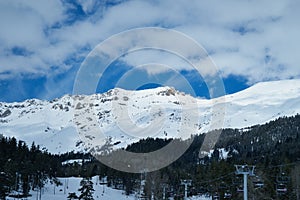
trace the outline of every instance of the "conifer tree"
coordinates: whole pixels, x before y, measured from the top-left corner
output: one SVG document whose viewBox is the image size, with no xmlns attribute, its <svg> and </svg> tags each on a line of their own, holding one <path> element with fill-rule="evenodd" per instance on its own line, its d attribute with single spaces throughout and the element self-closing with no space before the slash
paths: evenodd
<svg viewBox="0 0 300 200">
<path fill-rule="evenodd" d="M 67 198 L 69 200 L 78 199 L 78 198 L 75 192 L 71 193 L 70 192 Z"/>
<path fill-rule="evenodd" d="M 3 172 L 1 172 L 0 175 L 0 199 L 3 200 L 1 199 L 5 200 L 7 195 L 8 195 L 10 184 L 8 176 Z"/>
<path fill-rule="evenodd" d="M 78 198 L 80 200 L 91 200 L 95 199 L 93 197 L 93 193 L 95 190 L 93 188 L 93 183 L 89 177 L 87 178 L 83 178 L 81 182 L 80 183 L 81 188 L 80 188 L 77 190 L 81 192 L 81 193 Z"/>
</svg>

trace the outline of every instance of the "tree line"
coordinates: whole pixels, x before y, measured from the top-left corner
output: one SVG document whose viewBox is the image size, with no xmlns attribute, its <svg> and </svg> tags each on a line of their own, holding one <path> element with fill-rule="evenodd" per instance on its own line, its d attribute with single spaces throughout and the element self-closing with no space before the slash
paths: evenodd
<svg viewBox="0 0 300 200">
<path fill-rule="evenodd" d="M 158 171 L 138 174 L 125 173 L 105 166 L 89 154 L 70 152 L 60 155 L 55 155 L 43 150 L 33 143 L 29 148 L 24 141 L 18 141 L 14 138 L 8 138 L 2 137 L 0 143 L 0 195 L 2 199 L 14 190 L 25 196 L 29 194 L 30 189 L 42 188 L 46 180 L 51 180 L 55 183 L 56 177 L 65 177 L 72 176 L 91 177 L 97 175 L 101 178 L 106 177 L 108 186 L 125 191 L 127 195 L 134 193 L 138 194 L 145 199 L 168 197 L 172 196 L 176 199 L 183 199 L 184 189 L 181 180 L 191 180 L 192 184 L 189 188 L 188 195 L 204 194 L 216 196 L 220 199 L 237 199 L 242 197 L 241 177 L 235 175 L 234 165 L 239 164 L 256 165 L 255 176 L 249 178 L 249 198 L 264 199 L 270 198 L 275 199 L 299 199 L 299 185 L 300 151 L 299 147 L 300 141 L 300 114 L 292 117 L 283 117 L 262 125 L 258 125 L 241 129 L 224 129 L 211 154 L 199 159 L 199 150 L 207 134 L 214 134 L 214 131 L 204 134 L 191 136 L 192 143 L 185 153 L 176 161 L 170 165 Z M 146 138 L 128 146 L 125 151 L 146 153 L 157 150 L 170 143 L 171 139 L 162 139 Z M 68 164 L 62 165 L 62 162 L 71 159 L 77 159 L 88 160 L 88 162 Z M 220 156 L 226 151 L 226 157 Z M 176 142 L 187 142 L 179 140 Z"/>
</svg>

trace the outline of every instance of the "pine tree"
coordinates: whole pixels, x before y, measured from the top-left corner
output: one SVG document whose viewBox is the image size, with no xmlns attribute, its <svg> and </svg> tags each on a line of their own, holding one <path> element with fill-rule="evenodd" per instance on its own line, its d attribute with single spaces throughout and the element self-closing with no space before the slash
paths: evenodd
<svg viewBox="0 0 300 200">
<path fill-rule="evenodd" d="M 94 200 L 93 196 L 93 192 L 95 191 L 93 188 L 93 183 L 90 178 L 83 178 L 81 182 L 80 183 L 81 188 L 77 190 L 81 192 L 81 193 L 78 199 L 81 200 Z"/>
<path fill-rule="evenodd" d="M 5 200 L 7 195 L 8 195 L 10 184 L 9 177 L 3 172 L 1 172 L 0 175 L 0 198 L 1 200 L 3 199 Z"/>
<path fill-rule="evenodd" d="M 78 198 L 75 192 L 71 193 L 70 192 L 67 198 L 69 200 L 78 199 Z"/>
</svg>

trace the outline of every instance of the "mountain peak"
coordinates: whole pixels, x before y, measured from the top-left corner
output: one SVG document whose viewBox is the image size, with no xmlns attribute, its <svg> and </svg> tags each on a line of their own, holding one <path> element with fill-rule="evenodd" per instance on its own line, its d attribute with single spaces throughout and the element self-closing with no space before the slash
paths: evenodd
<svg viewBox="0 0 300 200">
<path fill-rule="evenodd" d="M 75 113 L 80 117 L 103 132 L 116 148 L 124 147 L 144 137 L 175 138 L 186 138 L 193 134 L 198 134 L 212 130 L 211 119 L 219 115 L 224 128 L 242 128 L 265 123 L 278 117 L 295 115 L 300 112 L 300 80 L 288 80 L 271 82 L 259 83 L 241 92 L 225 96 L 225 101 L 202 100 L 180 92 L 171 87 L 159 87 L 151 89 L 132 91 L 116 88 L 102 94 L 84 95 L 68 95 L 49 101 L 33 99 L 18 103 L 0 103 L 0 133 L 6 136 L 13 136 L 29 143 L 33 141 L 47 148 L 53 153 L 75 150 L 82 150 L 87 147 L 80 142 L 82 135 L 78 134 L 78 130 L 86 130 L 84 137 L 92 138 L 97 136 L 89 135 L 90 127 L 85 124 L 75 125 L 84 122 L 76 121 Z M 219 111 L 213 108 L 214 104 L 222 104 L 226 110 L 224 117 Z M 184 116 L 184 109 L 188 109 L 188 116 Z M 74 104 L 83 100 L 80 106 Z M 180 130 L 184 127 L 184 133 Z M 124 127 L 120 127 L 123 123 Z"/>
</svg>

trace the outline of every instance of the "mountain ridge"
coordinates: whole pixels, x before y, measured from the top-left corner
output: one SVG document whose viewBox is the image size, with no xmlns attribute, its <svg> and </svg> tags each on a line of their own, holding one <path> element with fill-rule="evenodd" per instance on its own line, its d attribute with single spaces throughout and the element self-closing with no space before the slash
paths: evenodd
<svg viewBox="0 0 300 200">
<path fill-rule="evenodd" d="M 170 87 L 162 87 L 144 90 L 132 91 L 116 88 L 102 94 L 84 95 L 68 95 L 49 101 L 34 99 L 27 100 L 23 102 L 5 103 L 0 101 L 0 133 L 6 136 L 15 137 L 28 143 L 33 142 L 47 148 L 50 152 L 61 153 L 74 150 L 78 151 L 87 150 L 93 146 L 93 141 L 98 142 L 105 138 L 89 133 L 90 126 L 96 124 L 96 131 L 101 131 L 115 148 L 122 148 L 142 138 L 148 137 L 171 138 L 187 138 L 191 135 L 207 132 L 214 128 L 210 125 L 215 117 L 220 121 L 222 128 L 246 128 L 258 124 L 262 124 L 283 116 L 293 116 L 300 112 L 300 80 L 290 80 L 259 83 L 240 92 L 213 99 L 206 99 L 196 98 Z M 76 113 L 80 116 L 78 122 L 89 118 L 86 123 L 91 125 L 85 127 L 76 124 Z"/>
</svg>

